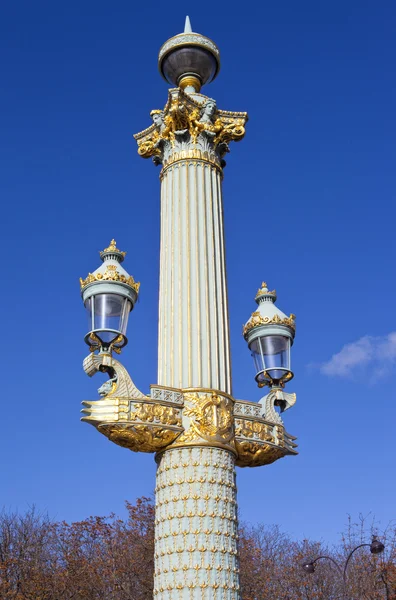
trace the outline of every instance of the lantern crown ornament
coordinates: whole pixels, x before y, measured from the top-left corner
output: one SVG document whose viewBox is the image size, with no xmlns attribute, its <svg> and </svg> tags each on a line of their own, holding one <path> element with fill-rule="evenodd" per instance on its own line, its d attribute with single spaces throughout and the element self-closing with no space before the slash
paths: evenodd
<svg viewBox="0 0 396 600">
<path fill-rule="evenodd" d="M 272 298 L 274 303 L 275 302 L 277 298 L 276 294 L 276 290 L 269 291 L 266 282 L 263 282 L 257 292 L 255 299 L 258 304 L 259 304 L 261 298 L 265 297 Z"/>
<path fill-rule="evenodd" d="M 84 279 L 80 278 L 81 295 L 88 313 L 89 323 L 89 330 L 85 337 L 85 341 L 90 347 L 90 351 L 101 350 L 106 352 L 113 350 L 119 353 L 127 343 L 126 331 L 128 322 L 129 314 L 133 309 L 137 299 L 140 285 L 121 265 L 127 252 L 119 250 L 116 245 L 116 241 L 112 239 L 108 247 L 101 251 L 100 256 L 102 260 L 102 265 Z"/>
<path fill-rule="evenodd" d="M 112 239 L 109 245 L 109 246 L 99 253 L 103 261 L 104 260 L 105 260 L 107 256 L 109 258 L 114 257 L 118 257 L 118 261 L 119 263 L 123 262 L 124 259 L 126 255 L 126 252 L 120 250 L 116 247 L 116 243 L 115 239 Z"/>
<path fill-rule="evenodd" d="M 277 298 L 275 290 L 270 291 L 264 281 L 254 297 L 258 308 L 243 327 L 243 333 L 253 357 L 256 370 L 256 381 L 260 387 L 267 385 L 271 387 L 284 387 L 285 382 L 293 378 L 293 373 L 290 368 L 290 352 L 295 336 L 295 314 L 290 314 L 289 318 L 274 304 Z"/>
<path fill-rule="evenodd" d="M 159 70 L 162 76 L 167 82 L 179 87 L 188 93 L 199 92 L 202 85 L 209 83 L 214 80 L 220 69 L 220 56 L 219 49 L 213 41 L 205 36 L 192 31 L 191 22 L 187 15 L 184 32 L 177 35 L 167 40 L 162 46 L 159 52 L 158 63 Z"/>
</svg>

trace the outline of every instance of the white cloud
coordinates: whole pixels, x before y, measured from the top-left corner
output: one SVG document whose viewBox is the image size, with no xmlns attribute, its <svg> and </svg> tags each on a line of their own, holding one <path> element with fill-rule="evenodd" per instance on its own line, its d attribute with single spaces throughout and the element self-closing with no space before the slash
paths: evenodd
<svg viewBox="0 0 396 600">
<path fill-rule="evenodd" d="M 350 377 L 361 372 L 367 366 L 371 374 L 384 375 L 388 373 L 396 364 L 396 332 L 392 332 L 385 336 L 364 336 L 354 342 L 344 345 L 342 349 L 331 357 L 330 360 L 320 365 L 320 369 L 321 373 L 330 376 Z"/>
</svg>

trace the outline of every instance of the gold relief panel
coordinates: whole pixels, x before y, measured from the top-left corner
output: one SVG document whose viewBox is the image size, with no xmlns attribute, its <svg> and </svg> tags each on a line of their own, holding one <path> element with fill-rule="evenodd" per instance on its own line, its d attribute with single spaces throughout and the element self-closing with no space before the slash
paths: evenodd
<svg viewBox="0 0 396 600">
<path fill-rule="evenodd" d="M 284 448 L 254 441 L 250 441 L 238 439 L 235 440 L 236 448 L 238 454 L 236 462 L 236 465 L 242 467 L 255 467 L 273 463 L 287 454 L 287 452 Z"/>
<path fill-rule="evenodd" d="M 114 423 L 110 424 L 102 424 L 97 429 L 106 436 L 111 441 L 123 447 L 136 452 L 156 452 L 164 449 L 175 440 L 180 433 L 180 430 L 168 428 L 162 426 L 125 423 Z"/>
<path fill-rule="evenodd" d="M 224 395 L 218 392 L 208 390 L 208 393 L 192 390 L 184 392 L 184 406 L 183 415 L 189 418 L 189 426 L 176 441 L 172 448 L 180 446 L 199 446 L 201 445 L 221 447 L 235 452 L 234 441 L 234 426 L 233 407 L 234 401 L 230 396 Z"/>
<path fill-rule="evenodd" d="M 271 318 L 266 316 L 262 316 L 259 311 L 257 311 L 252 313 L 250 320 L 243 327 L 243 334 L 246 338 L 247 333 L 252 329 L 259 326 L 266 325 L 282 325 L 290 328 L 295 331 L 296 326 L 295 322 L 295 318 L 296 318 L 294 314 L 290 314 L 290 316 L 283 319 L 276 314 Z"/>
<path fill-rule="evenodd" d="M 100 272 L 95 274 L 89 273 L 85 279 L 80 278 L 80 286 L 82 290 L 88 285 L 93 282 L 106 281 L 111 281 L 123 283 L 132 287 L 138 294 L 140 286 L 140 282 L 136 282 L 132 276 L 127 277 L 119 273 L 116 265 L 107 265 L 105 272 L 103 273 Z"/>
<path fill-rule="evenodd" d="M 133 402 L 131 405 L 130 420 L 138 420 L 144 422 L 182 427 L 182 422 L 181 411 L 180 409 L 168 406 L 163 406 L 157 403 Z"/>
<path fill-rule="evenodd" d="M 240 437 L 249 438 L 253 438 L 262 441 L 266 442 L 275 443 L 275 438 L 273 434 L 273 426 L 269 424 L 259 421 L 255 421 L 244 419 L 237 418 L 235 421 L 235 436 Z"/>
</svg>

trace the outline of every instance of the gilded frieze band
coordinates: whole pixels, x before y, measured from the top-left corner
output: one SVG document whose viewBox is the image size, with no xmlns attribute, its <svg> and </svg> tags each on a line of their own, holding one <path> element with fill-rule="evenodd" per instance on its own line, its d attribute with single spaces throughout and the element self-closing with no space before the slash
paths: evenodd
<svg viewBox="0 0 396 600">
<path fill-rule="evenodd" d="M 151 386 L 151 396 L 146 396 L 136 388 L 125 368 L 111 356 L 90 354 L 84 362 L 85 371 L 92 376 L 96 371 L 108 372 L 110 379 L 99 388 L 100 400 L 83 402 L 83 420 L 92 424 L 111 441 L 133 451 L 156 452 L 159 469 L 166 481 L 171 474 L 172 465 L 162 462 L 161 455 L 164 451 L 193 447 L 207 447 L 225 450 L 235 457 L 237 466 L 258 466 L 271 463 L 284 456 L 296 454 L 295 438 L 285 432 L 282 420 L 274 406 L 281 406 L 284 411 L 296 402 L 295 394 L 288 394 L 282 390 L 273 390 L 262 399 L 259 404 L 235 400 L 231 395 L 215 390 L 202 388 L 182 389 Z M 178 486 L 214 483 L 213 477 L 202 473 L 197 480 L 191 476 L 177 479 Z M 233 486 L 233 467 L 226 466 L 224 473 L 220 475 L 219 482 L 226 487 Z M 179 499 L 181 494 L 187 498 L 192 490 L 179 487 Z M 209 466 L 209 461 L 204 461 L 203 465 L 194 466 Z M 162 488 L 159 482 L 157 492 Z"/>
</svg>

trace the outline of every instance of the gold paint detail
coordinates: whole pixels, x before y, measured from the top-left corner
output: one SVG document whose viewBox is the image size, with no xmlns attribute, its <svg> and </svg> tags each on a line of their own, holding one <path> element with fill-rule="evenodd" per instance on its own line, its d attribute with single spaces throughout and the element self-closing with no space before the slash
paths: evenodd
<svg viewBox="0 0 396 600">
<path fill-rule="evenodd" d="M 192 160 L 200 162 L 207 163 L 215 167 L 222 173 L 222 170 L 219 158 L 216 154 L 207 151 L 203 151 L 197 148 L 187 150 L 183 150 L 179 152 L 173 152 L 168 159 L 163 161 L 163 168 L 161 172 L 161 176 L 162 178 L 167 168 L 173 165 L 178 162 L 183 161 L 188 161 Z M 194 163 L 194 167 L 195 165 L 198 163 Z"/>
<path fill-rule="evenodd" d="M 207 101 L 216 104 L 204 95 L 201 102 L 184 92 L 182 88 L 184 84 L 192 85 L 195 77 L 184 77 L 181 83 L 181 88 L 169 90 L 169 96 L 168 101 L 163 111 L 156 109 L 150 112 L 151 117 L 158 115 L 162 116 L 153 125 L 134 135 L 138 145 L 138 154 L 144 158 L 155 157 L 162 160 L 162 146 L 166 143 L 170 144 L 171 150 L 170 154 L 187 145 L 196 144 L 198 136 L 203 133 L 207 133 L 212 154 L 218 152 L 222 154 L 228 151 L 227 144 L 232 141 L 239 141 L 245 136 L 245 124 L 248 119 L 247 113 L 226 111 L 215 109 L 209 120 L 202 119 L 202 112 Z M 179 140 L 184 140 L 181 144 Z"/>
<path fill-rule="evenodd" d="M 155 403 L 146 403 L 133 403 L 131 408 L 130 419 L 133 420 L 137 419 L 143 422 L 151 422 L 175 426 L 182 427 L 181 410 L 173 407 L 165 406 Z"/>
<path fill-rule="evenodd" d="M 103 273 L 100 272 L 95 274 L 89 273 L 85 279 L 80 278 L 80 286 L 82 290 L 88 285 L 95 282 L 106 281 L 111 281 L 123 283 L 131 287 L 138 293 L 140 287 L 140 283 L 135 281 L 132 276 L 127 277 L 119 273 L 116 265 L 107 265 L 105 272 Z"/>
<path fill-rule="evenodd" d="M 221 591 L 226 584 L 228 590 L 239 589 L 238 544 L 238 526 L 235 475 L 235 454 L 223 449 L 202 447 L 170 448 L 163 453 L 157 470 L 156 485 L 155 542 L 155 575 L 154 587 L 160 600 L 168 600 L 170 590 L 180 590 L 181 595 L 176 591 L 170 595 L 176 599 L 190 598 L 189 590 L 198 589 L 193 598 L 209 598 L 216 600 L 240 600 L 240 594 L 228 592 L 226 596 Z M 203 596 L 201 590 L 209 589 Z"/>
<path fill-rule="evenodd" d="M 250 320 L 243 327 L 243 334 L 246 338 L 247 333 L 252 329 L 264 325 L 282 325 L 291 328 L 294 332 L 296 327 L 295 320 L 296 316 L 294 314 L 290 314 L 290 316 L 283 319 L 276 314 L 271 318 L 266 316 L 262 316 L 259 311 L 257 311 L 252 313 Z"/>
<path fill-rule="evenodd" d="M 273 427 L 269 424 L 258 421 L 252 421 L 245 419 L 235 419 L 235 436 L 238 437 L 253 438 L 264 442 L 268 442 L 275 443 L 275 439 L 273 433 Z"/>
<path fill-rule="evenodd" d="M 196 92 L 199 92 L 201 88 L 201 83 L 198 77 L 196 77 L 191 75 L 187 75 L 182 77 L 179 83 L 179 87 L 184 91 L 186 87 L 193 87 Z"/>
<path fill-rule="evenodd" d="M 173 442 L 181 431 L 159 426 L 127 423 L 113 423 L 111 424 L 102 424 L 97 429 L 106 436 L 111 441 L 118 445 L 136 452 L 143 452 L 147 453 L 156 452 L 166 447 Z"/>
<path fill-rule="evenodd" d="M 238 455 L 236 462 L 236 465 L 242 467 L 255 467 L 270 464 L 283 457 L 287 454 L 286 450 L 282 447 L 259 443 L 260 442 L 236 439 L 236 447 Z"/>
<path fill-rule="evenodd" d="M 198 445 L 204 444 L 205 445 L 213 444 L 234 451 L 233 436 L 234 430 L 233 407 L 233 400 L 226 396 L 213 391 L 210 393 L 190 392 L 184 393 L 185 406 L 182 414 L 190 419 L 189 427 L 185 431 L 176 441 L 173 446 Z"/>
<path fill-rule="evenodd" d="M 269 291 L 268 288 L 267 284 L 266 282 L 262 282 L 261 286 L 258 290 L 256 296 L 256 298 L 262 296 L 262 295 L 271 296 L 276 298 L 276 290 Z"/>
<path fill-rule="evenodd" d="M 119 250 L 116 246 L 116 242 L 115 239 L 112 239 L 108 247 L 104 249 L 101 253 L 108 253 L 115 252 L 122 255 L 124 257 L 126 256 L 126 252 L 124 251 Z"/>
<path fill-rule="evenodd" d="M 110 353 L 114 351 L 115 353 L 120 354 L 122 350 L 122 346 L 120 346 L 125 340 L 124 336 L 120 333 L 108 346 L 108 350 Z M 91 353 L 99 350 L 102 346 L 102 342 L 97 335 L 93 332 L 91 332 L 88 337 L 90 344 L 89 349 Z"/>
<path fill-rule="evenodd" d="M 162 466 L 162 453 L 166 450 L 179 451 L 184 448 L 194 447 L 225 450 L 236 457 L 236 464 L 240 466 L 258 466 L 272 462 L 286 455 L 297 455 L 295 438 L 284 431 L 283 425 L 276 421 L 277 414 L 269 411 L 276 399 L 269 394 L 264 408 L 266 418 L 260 416 L 258 404 L 234 400 L 229 394 L 211 389 L 199 388 L 181 389 L 152 386 L 153 397 L 146 396 L 136 388 L 125 367 L 109 354 L 90 354 L 84 361 L 84 371 L 91 377 L 97 372 L 109 372 L 110 379 L 99 388 L 100 401 L 83 401 L 82 420 L 93 425 L 112 442 L 135 451 L 157 452 L 156 461 Z M 294 395 L 280 392 L 287 407 L 295 402 Z M 183 478 L 179 478 L 179 483 L 190 484 L 194 481 L 185 474 Z M 199 482 L 203 484 L 209 476 L 201 473 Z M 225 479 L 224 487 L 235 484 Z"/>
<path fill-rule="evenodd" d="M 296 438 L 285 432 L 283 425 L 272 421 L 259 418 L 249 410 L 249 417 L 240 417 L 242 406 L 245 410 L 250 408 L 247 402 L 242 404 L 240 400 L 236 405 L 239 415 L 235 419 L 235 443 L 237 454 L 236 465 L 243 467 L 255 467 L 269 464 L 287 455 L 295 455 L 299 453 L 296 451 L 297 445 L 295 441 Z"/>
</svg>

